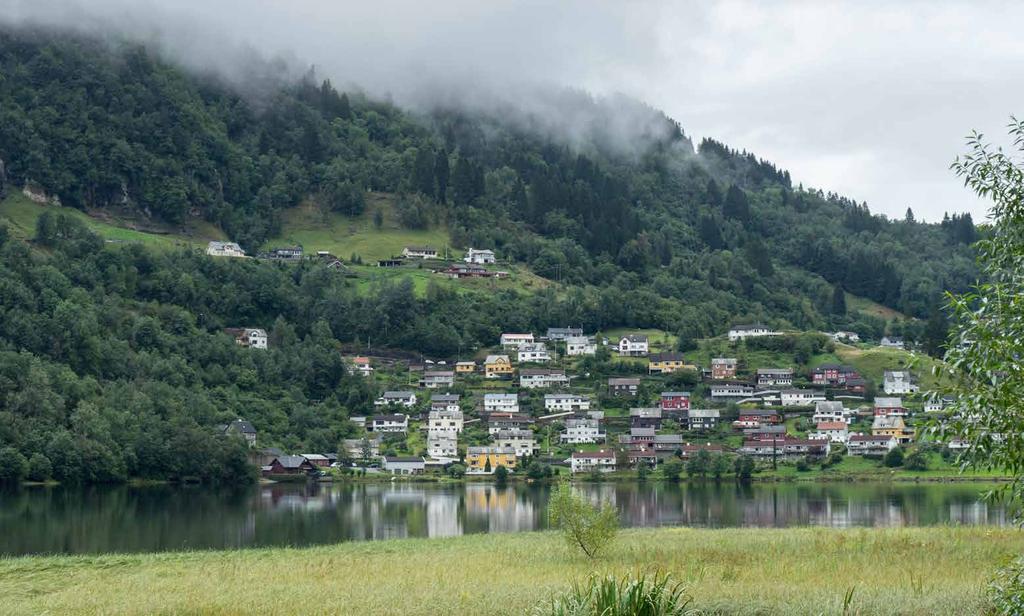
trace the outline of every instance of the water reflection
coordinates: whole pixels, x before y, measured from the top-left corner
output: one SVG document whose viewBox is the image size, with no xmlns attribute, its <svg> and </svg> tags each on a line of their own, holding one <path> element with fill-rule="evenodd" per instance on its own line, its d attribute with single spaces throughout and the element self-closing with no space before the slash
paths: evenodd
<svg viewBox="0 0 1024 616">
<path fill-rule="evenodd" d="M 408 537 L 447 537 L 469 533 L 526 531 L 546 528 L 547 486 L 443 485 L 398 483 L 377 485 L 281 484 L 238 490 L 216 491 L 193 487 L 94 487 L 82 489 L 34 488 L 0 493 L 0 554 L 126 552 L 312 544 Z M 891 484 L 791 485 L 782 484 L 739 486 L 731 483 L 692 485 L 606 483 L 581 485 L 576 488 L 594 502 L 610 501 L 619 509 L 624 526 L 778 527 L 808 525 L 833 527 L 910 526 L 942 524 L 1008 524 L 1004 508 L 979 501 L 980 485 Z"/>
</svg>

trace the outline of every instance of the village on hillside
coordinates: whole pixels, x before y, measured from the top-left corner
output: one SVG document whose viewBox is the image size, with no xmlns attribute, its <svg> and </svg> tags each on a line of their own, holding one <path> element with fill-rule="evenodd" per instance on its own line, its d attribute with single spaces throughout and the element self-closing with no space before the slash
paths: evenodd
<svg viewBox="0 0 1024 616">
<path fill-rule="evenodd" d="M 864 375 L 851 365 L 825 361 L 800 369 L 791 351 L 812 338 L 822 354 L 839 344 L 902 349 L 903 341 L 890 337 L 869 345 L 852 332 L 812 333 L 781 332 L 762 325 L 737 325 L 720 338 L 716 347 L 732 351 L 732 356 L 714 356 L 699 365 L 690 355 L 673 350 L 669 337 L 637 331 L 614 336 L 589 334 L 575 327 L 549 327 L 544 333 L 507 332 L 476 357 L 456 360 L 400 360 L 393 357 L 351 356 L 346 359 L 351 371 L 370 381 L 378 392 L 372 415 L 350 417 L 361 436 L 344 440 L 336 452 L 288 452 L 259 446 L 256 428 L 243 417 L 221 428 L 224 433 L 244 436 L 265 478 L 328 474 L 330 469 L 392 475 L 444 474 L 459 477 L 526 473 L 535 479 L 559 472 L 602 474 L 617 471 L 647 471 L 672 462 L 699 473 L 725 460 L 731 470 L 739 457 L 755 468 L 790 464 L 802 470 L 818 463 L 827 466 L 848 455 L 888 462 L 891 453 L 919 441 L 919 418 L 942 411 L 952 400 L 926 400 L 911 368 L 886 369 L 879 375 Z M 241 347 L 268 349 L 267 331 L 257 328 L 227 329 Z M 769 365 L 739 357 L 764 357 L 767 350 L 777 363 Z M 943 446 L 948 456 L 961 445 L 955 442 Z"/>
</svg>

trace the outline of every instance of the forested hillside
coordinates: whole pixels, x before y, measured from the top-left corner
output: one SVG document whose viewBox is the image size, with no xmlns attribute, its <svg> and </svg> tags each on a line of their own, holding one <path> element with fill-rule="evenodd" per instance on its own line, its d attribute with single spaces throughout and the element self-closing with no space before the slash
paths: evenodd
<svg viewBox="0 0 1024 616">
<path fill-rule="evenodd" d="M 874 337 L 893 329 L 912 338 L 920 337 L 924 323 L 894 323 L 846 309 L 846 291 L 934 323 L 943 290 L 965 290 L 976 274 L 969 245 L 977 233 L 969 217 L 955 217 L 940 225 L 886 220 L 851 199 L 792 186 L 788 172 L 712 140 L 694 146 L 675 122 L 639 103 L 556 93 L 546 103 L 563 117 L 587 117 L 569 136 L 546 118 L 506 109 L 472 113 L 448 106 L 415 113 L 336 88 L 312 75 L 256 96 L 236 93 L 211 76 L 193 76 L 137 44 L 111 44 L 42 31 L 0 31 L 0 194 L 29 190 L 91 214 L 107 212 L 173 227 L 203 219 L 253 251 L 280 234 L 284 211 L 303 204 L 347 215 L 363 214 L 369 191 L 391 195 L 401 224 L 410 229 L 445 228 L 456 247 L 496 248 L 499 256 L 558 283 L 530 291 L 456 291 L 432 284 L 418 297 L 409 280 L 361 286 L 312 262 L 291 266 L 246 260 L 219 262 L 193 250 L 105 244 L 74 217 L 45 214 L 27 241 L 12 236 L 0 215 L 0 448 L 13 447 L 64 480 L 113 480 L 128 477 L 233 477 L 244 464 L 244 451 L 213 435 L 211 427 L 241 415 L 257 423 L 264 442 L 329 451 L 353 429 L 345 417 L 369 410 L 374 393 L 343 368 L 338 345 L 358 342 L 446 357 L 492 345 L 503 330 L 527 331 L 572 324 L 591 332 L 618 327 L 662 329 L 677 335 L 684 350 L 697 338 L 722 334 L 732 323 L 753 321 L 800 330 L 843 328 Z M 271 332 L 271 350 L 249 354 L 219 330 L 229 326 L 263 327 Z"/>
</svg>

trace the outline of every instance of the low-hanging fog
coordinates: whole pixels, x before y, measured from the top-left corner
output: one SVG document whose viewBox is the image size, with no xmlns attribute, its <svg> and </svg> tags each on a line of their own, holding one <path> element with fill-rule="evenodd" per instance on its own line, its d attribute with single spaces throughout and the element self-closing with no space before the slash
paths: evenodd
<svg viewBox="0 0 1024 616">
<path fill-rule="evenodd" d="M 537 91 L 572 87 L 606 97 L 620 92 L 656 107 L 678 121 L 692 139 L 709 136 L 772 161 L 793 173 L 794 181 L 869 202 L 872 209 L 898 218 L 911 206 L 919 219 L 938 220 L 945 211 L 970 211 L 980 220 L 986 209 L 947 170 L 952 158 L 963 149 L 963 136 L 974 127 L 998 138 L 1009 116 L 1024 99 L 1024 81 L 1015 75 L 1024 59 L 1024 37 L 1018 36 L 1024 5 L 1010 3 L 758 2 L 680 3 L 666 1 L 640 2 L 382 1 L 360 3 L 325 0 L 3 0 L 0 22 L 50 25 L 155 42 L 165 53 L 192 68 L 215 72 L 242 86 L 253 87 L 252 58 L 272 59 L 283 74 L 297 75 L 315 64 L 317 75 L 330 78 L 340 87 L 355 86 L 408 107 L 451 104 L 480 108 L 500 102 L 522 107 L 571 138 L 589 119 L 568 117 Z M 632 112 L 610 130 L 625 140 L 663 127 L 640 125 L 650 115 L 628 104 Z"/>
</svg>

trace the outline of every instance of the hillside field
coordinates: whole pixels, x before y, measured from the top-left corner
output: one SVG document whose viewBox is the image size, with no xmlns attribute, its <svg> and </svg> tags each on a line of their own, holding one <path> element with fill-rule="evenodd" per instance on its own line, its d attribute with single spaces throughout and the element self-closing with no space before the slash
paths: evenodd
<svg viewBox="0 0 1024 616">
<path fill-rule="evenodd" d="M 60 557 L 29 557 L 0 560 L 0 590 L 6 614 L 169 613 L 236 614 L 361 614 L 365 615 L 524 614 L 591 574 L 618 576 L 661 569 L 686 586 L 696 608 L 709 613 L 748 614 L 976 614 L 986 611 L 985 585 L 1000 564 L 1024 550 L 1024 535 L 1017 530 L 986 527 L 929 527 L 900 529 L 668 529 L 623 531 L 604 555 L 594 562 L 567 548 L 561 536 L 551 532 L 470 535 L 456 538 L 408 539 L 348 543 L 311 548 Z M 845 612 L 844 597 L 852 597 Z"/>
</svg>

